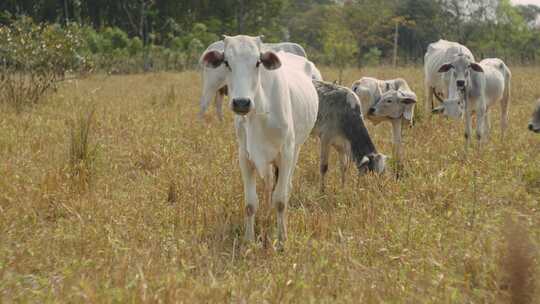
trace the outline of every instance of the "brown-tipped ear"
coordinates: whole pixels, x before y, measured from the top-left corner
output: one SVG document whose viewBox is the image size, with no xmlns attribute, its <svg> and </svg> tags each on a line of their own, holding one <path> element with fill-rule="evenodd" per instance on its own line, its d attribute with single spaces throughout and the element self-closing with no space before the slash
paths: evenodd
<svg viewBox="0 0 540 304">
<path fill-rule="evenodd" d="M 212 68 L 216 68 L 220 66 L 223 63 L 224 59 L 224 55 L 222 52 L 216 51 L 210 51 L 205 54 L 202 61 L 205 67 Z"/>
<path fill-rule="evenodd" d="M 444 109 L 444 107 L 442 106 L 438 106 L 440 107 L 437 107 L 433 109 L 432 110 L 432 114 L 438 114 L 443 113 Z"/>
<path fill-rule="evenodd" d="M 404 104 L 408 105 L 416 103 L 417 98 L 415 93 L 413 92 L 398 90 L 398 97 L 400 98 L 400 102 Z"/>
<path fill-rule="evenodd" d="M 440 67 L 438 71 L 439 73 L 443 73 L 448 71 L 453 67 L 452 64 L 448 63 L 444 64 Z"/>
<path fill-rule="evenodd" d="M 267 52 L 261 54 L 260 56 L 260 60 L 261 62 L 267 70 L 273 70 L 277 69 L 281 67 L 281 62 L 279 58 L 275 53 L 271 51 L 267 51 Z"/>
<path fill-rule="evenodd" d="M 483 69 L 479 64 L 475 63 L 471 63 L 470 66 L 471 69 L 476 72 L 483 73 L 484 71 Z"/>
</svg>

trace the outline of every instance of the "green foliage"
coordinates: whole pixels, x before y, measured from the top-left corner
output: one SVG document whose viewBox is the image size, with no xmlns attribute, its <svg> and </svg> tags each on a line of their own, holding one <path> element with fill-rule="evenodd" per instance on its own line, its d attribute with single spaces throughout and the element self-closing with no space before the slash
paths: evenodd
<svg viewBox="0 0 540 304">
<path fill-rule="evenodd" d="M 344 23 L 340 22 L 341 18 L 340 12 L 335 12 L 334 17 L 333 22 L 329 22 L 323 32 L 323 49 L 327 62 L 335 66 L 340 70 L 339 80 L 340 84 L 342 80 L 342 72 L 344 68 L 350 65 L 358 50 L 353 33 L 348 29 Z"/>
<path fill-rule="evenodd" d="M 111 28 L 107 27 L 103 33 L 103 37 L 108 43 L 108 44 L 112 50 L 123 49 L 127 47 L 129 43 L 129 39 L 127 33 L 126 33 L 119 28 L 115 27 Z"/>
<path fill-rule="evenodd" d="M 378 48 L 374 47 L 370 48 L 368 52 L 363 55 L 363 64 L 367 66 L 375 66 L 380 64 L 380 61 L 382 53 Z"/>
<path fill-rule="evenodd" d="M 142 40 L 138 37 L 133 37 L 129 42 L 129 54 L 132 56 L 141 53 L 143 49 L 143 44 Z"/>
<path fill-rule="evenodd" d="M 147 58 L 149 45 L 154 44 L 170 49 L 165 52 L 159 51 L 159 58 L 182 57 L 188 67 L 195 67 L 197 56 L 193 53 L 220 39 L 222 34 L 265 35 L 265 42 L 293 41 L 303 45 L 312 60 L 329 63 L 337 67 L 342 65 L 339 53 L 347 54 L 347 64 L 359 65 L 374 47 L 380 51 L 380 59 L 390 59 L 394 49 L 395 25 L 398 24 L 398 53 L 400 62 L 421 63 L 428 44 L 441 38 L 465 43 L 479 57 L 497 56 L 509 61 L 540 62 L 540 29 L 534 27 L 536 18 L 540 12 L 540 7 L 532 5 L 512 6 L 510 0 L 377 0 L 349 0 L 345 1 L 323 0 L 246 0 L 201 1 L 145 0 L 91 1 L 87 0 L 65 1 L 22 1 L 8 0 L 0 3 L 0 24 L 10 24 L 22 13 L 53 24 L 68 24 L 65 19 L 84 23 L 81 29 L 86 47 L 81 52 L 103 62 L 116 61 L 105 58 L 117 55 L 127 49 L 129 54 L 123 63 L 139 61 L 142 56 L 145 62 L 152 61 L 156 67 L 164 65 L 156 62 L 157 58 Z M 99 62 L 97 67 L 105 67 Z"/>
<path fill-rule="evenodd" d="M 30 17 L 21 17 L 8 26 L 0 27 L 0 83 L 0 102 L 12 104 L 19 110 L 28 105 L 39 103 L 47 92 L 54 86 L 56 81 L 64 77 L 66 71 L 86 68 L 88 63 L 84 57 L 79 54 L 83 46 L 80 29 L 75 23 L 63 28 L 57 25 L 35 24 Z"/>
</svg>

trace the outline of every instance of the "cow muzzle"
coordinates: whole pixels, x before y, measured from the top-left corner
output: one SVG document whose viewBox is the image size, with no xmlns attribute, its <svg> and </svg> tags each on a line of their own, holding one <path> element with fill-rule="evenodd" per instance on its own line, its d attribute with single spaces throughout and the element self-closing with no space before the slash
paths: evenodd
<svg viewBox="0 0 540 304">
<path fill-rule="evenodd" d="M 252 105 L 251 99 L 247 98 L 236 98 L 232 100 L 232 109 L 235 113 L 240 115 L 244 115 L 248 114 L 251 108 L 251 103 Z"/>
<path fill-rule="evenodd" d="M 373 107 L 370 107 L 368 110 L 368 115 L 374 115 L 376 111 L 377 110 Z"/>
<path fill-rule="evenodd" d="M 457 80 L 456 83 L 457 87 L 461 89 L 465 87 L 465 80 Z"/>
<path fill-rule="evenodd" d="M 540 133 L 540 127 L 539 127 L 535 129 L 534 125 L 532 124 L 534 123 L 529 123 L 528 128 L 531 131 L 536 133 Z"/>
</svg>

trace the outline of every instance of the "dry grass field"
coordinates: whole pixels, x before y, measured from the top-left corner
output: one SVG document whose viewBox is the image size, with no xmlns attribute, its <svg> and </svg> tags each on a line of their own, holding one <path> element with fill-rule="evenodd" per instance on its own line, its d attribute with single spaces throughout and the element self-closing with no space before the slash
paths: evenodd
<svg viewBox="0 0 540 304">
<path fill-rule="evenodd" d="M 340 187 L 335 152 L 332 157 L 326 194 L 319 194 L 318 139 L 312 138 L 304 145 L 296 173 L 288 216 L 289 238 L 283 253 L 261 243 L 250 245 L 243 242 L 243 194 L 231 111 L 227 110 L 225 123 L 219 123 L 212 108 L 203 123 L 197 119 L 200 80 L 197 72 L 117 76 L 96 75 L 82 80 L 66 82 L 42 104 L 19 114 L 4 104 L 0 112 L 0 302 L 179 303 L 510 303 L 538 303 L 540 294 L 537 252 L 540 240 L 540 136 L 526 130 L 534 99 L 540 95 L 540 75 L 538 67 L 513 67 L 513 93 L 508 137 L 500 139 L 498 107 L 491 110 L 492 134 L 480 154 L 474 149 L 463 155 L 463 122 L 423 115 L 423 76 L 420 68 L 346 70 L 346 85 L 363 75 L 385 78 L 403 76 L 420 97 L 416 126 L 405 130 L 404 172 L 398 181 L 392 175 L 356 177 L 352 167 L 344 190 Z M 375 126 L 367 123 L 379 151 L 390 155 L 390 125 Z M 274 241 L 275 216 L 267 210 L 258 213 L 257 229 L 268 228 Z M 325 79 L 337 79 L 337 71 L 323 68 Z M 88 130 L 88 145 L 84 145 L 84 132 Z"/>
</svg>

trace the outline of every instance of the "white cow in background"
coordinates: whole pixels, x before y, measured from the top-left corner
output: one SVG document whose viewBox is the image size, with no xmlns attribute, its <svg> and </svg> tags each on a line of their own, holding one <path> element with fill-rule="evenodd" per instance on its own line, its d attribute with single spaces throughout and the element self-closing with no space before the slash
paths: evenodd
<svg viewBox="0 0 540 304">
<path fill-rule="evenodd" d="M 434 107 L 433 100 L 434 95 L 441 103 L 444 98 L 448 98 L 449 88 L 452 84 L 450 83 L 451 79 L 450 73 L 440 73 L 439 69 L 442 65 L 454 60 L 457 55 L 462 55 L 472 62 L 475 61 L 473 54 L 468 48 L 456 42 L 453 42 L 441 39 L 442 40 L 429 44 L 424 59 L 424 72 L 425 98 L 424 105 L 426 114 L 430 113 Z"/>
<path fill-rule="evenodd" d="M 215 97 L 216 112 L 220 121 L 223 120 L 223 116 L 222 105 L 224 97 L 227 93 L 227 88 L 225 84 L 226 69 L 223 65 L 216 68 L 209 68 L 204 65 L 203 60 L 206 53 L 213 51 L 223 52 L 224 48 L 224 42 L 221 40 L 211 44 L 202 54 L 199 61 L 201 69 L 202 87 L 202 92 L 200 102 L 200 107 L 199 118 L 202 118 L 207 110 L 213 98 Z M 283 51 L 307 58 L 306 53 L 302 46 L 296 43 L 285 42 L 281 43 L 266 43 L 262 46 L 266 49 L 276 51 Z"/>
<path fill-rule="evenodd" d="M 287 237 L 286 220 L 287 207 L 291 189 L 293 173 L 297 162 L 301 146 L 308 137 L 317 119 L 318 107 L 318 97 L 312 81 L 312 65 L 307 59 L 290 53 L 269 51 L 264 46 L 260 37 L 240 36 L 224 37 L 224 51 L 215 51 L 206 52 L 203 58 L 204 66 L 211 68 L 225 68 L 226 83 L 229 89 L 230 107 L 235 114 L 235 125 L 239 149 L 239 161 L 244 186 L 246 223 L 245 238 L 250 241 L 255 240 L 255 216 L 258 206 L 258 199 L 256 189 L 256 174 L 263 178 L 265 186 L 265 193 L 277 211 L 278 243 L 281 248 Z"/>
<path fill-rule="evenodd" d="M 390 121 L 392 125 L 392 134 L 393 156 L 399 162 L 401 158 L 402 142 L 402 124 L 405 122 L 411 124 L 414 116 L 414 109 L 417 99 L 416 95 L 410 88 L 405 80 L 400 78 L 389 80 L 381 80 L 370 77 L 363 77 L 353 83 L 351 88 L 359 97 L 361 102 L 363 115 L 375 125 L 384 121 Z"/>
<path fill-rule="evenodd" d="M 463 55 L 458 55 L 451 61 L 442 65 L 439 69 L 439 73 L 448 73 L 450 82 L 448 98 L 444 100 L 442 105 L 433 110 L 436 113 L 442 113 L 446 116 L 454 118 L 461 118 L 465 113 L 465 126 L 466 150 L 469 144 L 472 125 L 472 114 L 476 112 L 477 118 L 477 125 L 476 132 L 478 140 L 482 141 L 487 133 L 489 133 L 490 123 L 488 110 L 495 104 L 499 102 L 501 106 L 501 135 L 503 136 L 508 124 L 508 114 L 510 102 L 510 91 L 511 73 L 509 69 L 502 60 L 495 58 L 484 59 L 480 63 L 476 63 Z"/>
</svg>

